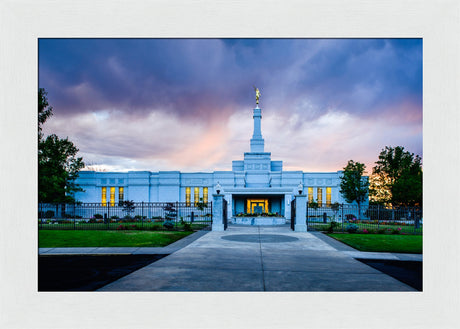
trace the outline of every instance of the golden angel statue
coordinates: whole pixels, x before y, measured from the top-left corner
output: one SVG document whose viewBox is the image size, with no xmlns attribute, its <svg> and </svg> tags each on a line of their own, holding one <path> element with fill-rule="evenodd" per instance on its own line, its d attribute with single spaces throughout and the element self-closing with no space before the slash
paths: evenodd
<svg viewBox="0 0 460 329">
<path fill-rule="evenodd" d="M 259 90 L 259 89 L 254 86 L 254 88 L 256 95 L 256 104 L 259 104 L 259 98 L 261 94 Z"/>
</svg>

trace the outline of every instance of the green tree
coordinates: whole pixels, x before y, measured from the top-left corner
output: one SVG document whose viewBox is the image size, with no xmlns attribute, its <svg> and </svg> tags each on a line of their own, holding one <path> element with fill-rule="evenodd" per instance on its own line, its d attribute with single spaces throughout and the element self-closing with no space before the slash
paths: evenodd
<svg viewBox="0 0 460 329">
<path fill-rule="evenodd" d="M 386 204 L 390 204 L 394 206 L 421 206 L 423 201 L 423 174 L 422 170 L 421 157 L 404 150 L 404 147 L 398 146 L 394 148 L 386 146 L 381 152 L 373 170 L 373 175 L 377 177 L 381 184 L 377 186 L 371 186 L 374 195 L 385 195 L 386 197 L 381 200 L 377 199 L 376 201 L 381 201 Z"/>
<path fill-rule="evenodd" d="M 66 138 L 62 140 L 54 134 L 50 135 L 45 138 L 42 133 L 42 126 L 49 117 L 52 116 L 52 107 L 49 106 L 46 91 L 41 87 L 38 92 L 38 196 L 39 202 L 45 202 L 49 203 L 54 202 L 62 203 L 71 202 L 75 200 L 73 196 L 76 191 L 83 191 L 73 182 L 78 176 L 79 170 L 85 166 L 81 157 L 76 157 L 78 150 L 73 143 Z"/>
<path fill-rule="evenodd" d="M 348 203 L 356 202 L 358 206 L 359 217 L 361 217 L 361 204 L 367 199 L 368 195 L 369 182 L 368 182 L 367 178 L 363 176 L 365 169 L 365 165 L 361 163 L 349 160 L 347 165 L 344 169 L 340 184 L 340 192 L 344 198 Z"/>
</svg>

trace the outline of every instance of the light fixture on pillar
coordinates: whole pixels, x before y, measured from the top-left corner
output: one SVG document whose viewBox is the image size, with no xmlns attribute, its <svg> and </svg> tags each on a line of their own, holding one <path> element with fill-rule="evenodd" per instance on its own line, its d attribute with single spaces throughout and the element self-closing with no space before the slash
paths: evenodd
<svg viewBox="0 0 460 329">
<path fill-rule="evenodd" d="M 298 191 L 300 196 L 302 194 L 303 186 L 301 181 L 298 186 Z"/>
<path fill-rule="evenodd" d="M 219 183 L 218 181 L 215 187 L 217 194 L 220 194 L 221 188 L 222 188 L 220 184 Z"/>
</svg>

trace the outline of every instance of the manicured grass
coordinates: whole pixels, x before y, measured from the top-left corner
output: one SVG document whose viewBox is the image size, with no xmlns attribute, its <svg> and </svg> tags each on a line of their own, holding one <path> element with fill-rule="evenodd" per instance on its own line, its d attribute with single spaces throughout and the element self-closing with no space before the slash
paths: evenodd
<svg viewBox="0 0 460 329">
<path fill-rule="evenodd" d="M 38 239 L 40 248 L 61 247 L 163 247 L 187 236 L 194 232 L 190 232 L 138 231 L 104 231 L 82 230 L 39 230 L 39 235 Z"/>
<path fill-rule="evenodd" d="M 334 233 L 327 235 L 361 251 L 378 252 L 412 253 L 422 253 L 423 250 L 422 235 L 397 235 L 375 234 L 362 234 Z"/>
</svg>

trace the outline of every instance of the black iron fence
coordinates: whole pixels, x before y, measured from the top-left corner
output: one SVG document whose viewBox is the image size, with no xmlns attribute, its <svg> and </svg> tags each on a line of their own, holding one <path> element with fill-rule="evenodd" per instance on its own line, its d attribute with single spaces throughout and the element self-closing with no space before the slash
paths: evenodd
<svg viewBox="0 0 460 329">
<path fill-rule="evenodd" d="M 117 204 L 109 203 L 45 204 L 41 203 L 38 206 L 38 219 L 39 229 L 102 230 L 189 230 L 200 229 L 209 226 L 212 221 L 212 203 L 195 205 L 194 203 L 176 202 L 128 202 Z"/>
<path fill-rule="evenodd" d="M 342 204 L 336 204 L 328 205 L 324 204 L 313 207 L 307 203 L 307 222 L 308 230 L 326 231 L 333 232 L 368 233 L 395 234 L 423 234 L 423 219 L 422 208 L 416 207 L 387 207 L 376 205 L 368 205 L 359 207 L 354 205 Z"/>
</svg>

